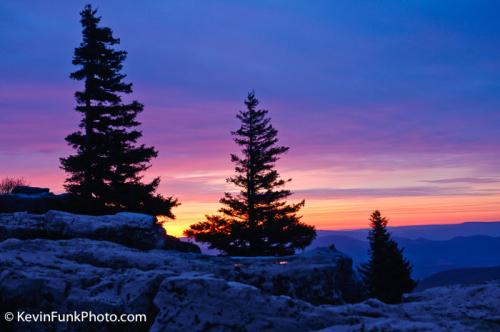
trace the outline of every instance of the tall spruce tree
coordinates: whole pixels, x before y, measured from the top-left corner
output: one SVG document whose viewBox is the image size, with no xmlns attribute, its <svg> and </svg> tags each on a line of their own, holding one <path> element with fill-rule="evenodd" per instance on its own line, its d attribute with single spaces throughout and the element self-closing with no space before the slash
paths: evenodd
<svg viewBox="0 0 500 332">
<path fill-rule="evenodd" d="M 157 178 L 148 183 L 143 183 L 141 173 L 150 167 L 150 160 L 157 156 L 157 151 L 152 147 L 136 144 L 142 134 L 137 128 L 140 124 L 135 117 L 143 110 L 143 105 L 137 101 L 125 102 L 121 99 L 132 92 L 132 84 L 124 82 L 126 75 L 121 73 L 123 63 L 128 52 L 114 49 L 114 45 L 119 44 L 120 40 L 113 37 L 111 28 L 99 26 L 101 18 L 95 14 L 98 12 L 88 5 L 80 12 L 83 38 L 79 47 L 75 49 L 72 63 L 80 68 L 69 76 L 77 81 L 84 81 L 84 89 L 75 93 L 77 103 L 76 110 L 82 114 L 80 130 L 66 137 L 67 143 L 76 150 L 76 154 L 61 159 L 61 167 L 70 174 L 65 183 L 66 190 L 77 197 L 79 201 L 87 204 L 80 204 L 79 208 L 96 213 L 124 210 L 164 215 L 173 218 L 171 208 L 178 204 L 174 198 L 165 198 L 155 192 L 161 179 Z"/>
<path fill-rule="evenodd" d="M 408 260 L 403 257 L 403 249 L 400 249 L 395 241 L 391 239 L 390 233 L 386 229 L 388 221 L 385 217 L 382 217 L 380 211 L 376 210 L 372 214 L 370 219 L 371 227 L 368 237 L 370 245 L 369 253 L 370 257 L 368 262 L 362 265 L 359 269 L 363 282 L 370 297 L 373 297 L 387 303 L 400 303 L 404 293 L 410 292 L 415 288 L 416 283 L 411 277 L 412 267 Z"/>
<path fill-rule="evenodd" d="M 253 256 L 262 255 L 286 255 L 293 254 L 296 249 L 304 248 L 315 238 L 316 234 L 314 227 L 302 223 L 297 213 L 304 204 L 304 200 L 296 204 L 289 204 L 284 200 L 291 195 L 290 191 L 282 188 L 290 180 L 282 180 L 274 165 L 281 155 L 288 151 L 288 147 L 278 146 L 277 130 L 270 124 L 270 118 L 266 117 L 268 110 L 256 110 L 259 102 L 252 91 L 245 100 L 246 110 L 240 111 L 237 117 L 241 122 L 241 127 L 236 131 L 232 133 L 234 140 L 241 148 L 242 156 L 231 154 L 231 161 L 235 163 L 235 176 L 228 178 L 227 182 L 231 183 L 240 188 L 239 194 L 226 193 L 220 201 L 224 206 L 219 210 L 220 215 L 206 216 L 207 220 L 190 226 L 184 234 L 198 241 L 208 243 L 210 248 L 219 250 L 231 255 Z"/>
</svg>

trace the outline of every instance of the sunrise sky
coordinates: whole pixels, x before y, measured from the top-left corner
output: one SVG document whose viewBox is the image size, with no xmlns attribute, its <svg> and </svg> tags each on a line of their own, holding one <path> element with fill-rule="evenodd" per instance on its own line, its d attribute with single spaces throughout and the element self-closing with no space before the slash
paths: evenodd
<svg viewBox="0 0 500 332">
<path fill-rule="evenodd" d="M 322 229 L 365 228 L 370 211 L 380 209 L 397 225 L 500 220 L 500 2 L 481 1 L 157 1 L 91 1 L 99 10 L 103 25 L 110 26 L 121 40 L 120 48 L 129 52 L 124 71 L 134 86 L 134 98 L 146 105 L 141 117 L 144 143 L 154 145 L 160 153 L 146 177 L 162 176 L 161 193 L 177 197 L 182 203 L 168 229 L 171 234 L 179 235 L 184 227 L 216 211 L 223 191 L 235 189 L 224 182 L 233 171 L 228 153 L 237 151 L 229 133 L 239 125 L 235 115 L 249 90 L 254 88 L 263 108 L 269 109 L 274 125 L 280 132 L 281 143 L 292 148 L 277 165 L 284 178 L 291 177 L 295 200 L 306 199 L 303 220 Z M 33 186 L 46 186 L 61 193 L 65 174 L 59 167 L 59 158 L 72 152 L 63 138 L 78 127 L 79 115 L 74 110 L 73 92 L 82 86 L 69 78 L 73 48 L 82 40 L 78 13 L 88 1 L 0 1 L 0 176 L 25 177 Z"/>
</svg>

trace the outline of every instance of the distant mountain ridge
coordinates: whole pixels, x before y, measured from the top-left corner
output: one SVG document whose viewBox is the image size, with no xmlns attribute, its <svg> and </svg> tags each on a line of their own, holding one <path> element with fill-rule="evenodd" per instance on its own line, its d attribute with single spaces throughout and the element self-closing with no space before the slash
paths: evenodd
<svg viewBox="0 0 500 332">
<path fill-rule="evenodd" d="M 388 228 L 393 236 L 411 239 L 425 238 L 431 240 L 448 240 L 453 238 L 462 236 L 483 235 L 495 237 L 500 236 L 500 221 L 492 221 L 490 222 L 467 222 L 456 224 L 435 224 L 423 225 L 401 226 L 389 226 Z M 364 229 L 340 230 L 317 230 L 318 237 L 329 235 L 343 235 L 360 240 L 366 240 L 368 232 L 368 228 Z"/>
<path fill-rule="evenodd" d="M 472 268 L 454 269 L 435 273 L 420 281 L 415 291 L 420 291 L 429 288 L 454 285 L 458 285 L 459 284 L 464 286 L 469 285 L 483 283 L 496 280 L 500 280 L 500 266 Z"/>
<path fill-rule="evenodd" d="M 449 240 L 441 241 L 421 239 L 394 238 L 403 249 L 405 255 L 413 265 L 413 276 L 419 279 L 440 271 L 459 268 L 492 266 L 500 265 L 500 237 L 493 237 L 481 235 L 476 236 L 458 237 Z M 345 253 L 353 258 L 353 264 L 358 265 L 368 260 L 368 242 L 352 238 L 342 235 L 330 235 L 328 236 L 319 236 L 307 250 L 327 246 L 334 244 L 337 249 Z"/>
</svg>

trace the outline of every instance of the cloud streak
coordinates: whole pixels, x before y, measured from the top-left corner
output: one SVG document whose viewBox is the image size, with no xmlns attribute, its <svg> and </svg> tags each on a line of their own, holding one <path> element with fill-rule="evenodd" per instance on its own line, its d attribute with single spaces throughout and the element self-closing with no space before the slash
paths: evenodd
<svg viewBox="0 0 500 332">
<path fill-rule="evenodd" d="M 468 177 L 465 177 L 461 178 L 452 178 L 433 180 L 425 180 L 421 182 L 440 184 L 451 184 L 460 183 L 479 184 L 500 183 L 500 179 L 496 178 L 478 178 Z"/>
<path fill-rule="evenodd" d="M 424 186 L 416 187 L 377 188 L 343 188 L 345 189 L 316 188 L 299 190 L 295 191 L 298 196 L 303 197 L 307 197 L 319 199 L 329 199 L 340 198 L 344 199 L 353 198 L 365 198 L 388 197 L 418 197 L 451 196 L 492 196 L 500 194 L 500 188 L 497 190 L 478 190 L 465 187 L 444 187 Z"/>
</svg>

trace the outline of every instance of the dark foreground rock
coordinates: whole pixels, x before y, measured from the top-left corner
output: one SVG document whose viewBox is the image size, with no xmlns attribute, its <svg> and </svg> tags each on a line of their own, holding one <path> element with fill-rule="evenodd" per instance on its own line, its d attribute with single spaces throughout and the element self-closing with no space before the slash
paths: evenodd
<svg viewBox="0 0 500 332">
<path fill-rule="evenodd" d="M 13 188 L 12 193 L 13 194 L 34 195 L 51 195 L 50 190 L 49 188 L 34 187 L 28 186 L 17 186 Z"/>
<path fill-rule="evenodd" d="M 45 188 L 26 186 L 16 186 L 11 193 L 3 194 L 0 195 L 0 213 L 27 211 L 33 213 L 45 213 L 50 210 L 66 210 L 74 205 L 74 201 L 69 194 L 63 194 L 57 195 L 49 191 L 49 188 Z"/>
</svg>

